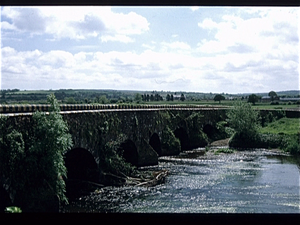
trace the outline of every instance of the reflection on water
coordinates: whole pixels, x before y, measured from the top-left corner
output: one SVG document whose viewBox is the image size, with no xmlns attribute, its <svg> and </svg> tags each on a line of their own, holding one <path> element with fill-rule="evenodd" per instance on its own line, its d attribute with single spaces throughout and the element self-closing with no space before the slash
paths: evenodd
<svg viewBox="0 0 300 225">
<path fill-rule="evenodd" d="M 161 157 L 158 166 L 145 168 L 143 169 L 167 169 L 171 172 L 164 184 L 154 187 L 106 187 L 94 192 L 87 196 L 83 196 L 66 207 L 65 212 L 141 212 L 154 213 L 158 212 L 177 213 L 300 213 L 299 180 L 299 164 L 290 156 L 275 155 L 267 151 L 262 150 L 238 152 L 231 154 L 224 154 L 214 155 L 213 153 L 203 154 L 203 150 L 184 153 L 179 156 L 167 157 Z"/>
</svg>

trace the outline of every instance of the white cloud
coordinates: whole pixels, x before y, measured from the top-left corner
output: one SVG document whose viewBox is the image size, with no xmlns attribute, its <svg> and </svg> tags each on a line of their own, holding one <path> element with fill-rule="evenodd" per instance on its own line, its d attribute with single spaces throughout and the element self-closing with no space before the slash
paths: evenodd
<svg viewBox="0 0 300 225">
<path fill-rule="evenodd" d="M 239 16 L 235 15 L 224 15 L 219 22 L 211 18 L 207 18 L 197 24 L 199 27 L 208 33 L 214 31 L 214 35 L 212 39 L 204 39 L 199 42 L 197 50 L 203 54 L 213 56 L 218 65 L 214 69 L 218 68 L 219 74 L 226 72 L 232 75 L 225 78 L 235 84 L 245 84 L 250 85 L 254 89 L 259 87 L 256 83 L 266 82 L 265 88 L 276 86 L 280 89 L 286 89 L 279 84 L 286 74 L 289 74 L 289 79 L 297 81 L 293 88 L 297 89 L 299 74 L 298 65 L 299 67 L 299 43 L 298 24 L 299 20 L 298 16 L 299 10 L 292 8 L 277 8 L 269 10 L 256 10 L 252 11 L 247 8 L 239 10 Z M 250 13 L 247 17 L 244 13 Z"/>
<path fill-rule="evenodd" d="M 2 29 L 7 30 L 12 30 L 13 29 L 20 32 L 29 32 L 32 34 L 49 34 L 53 35 L 54 39 L 68 38 L 73 39 L 85 39 L 89 37 L 98 37 L 102 39 L 102 41 L 119 41 L 127 43 L 134 41 L 130 36 L 135 35 L 139 35 L 149 30 L 149 23 L 145 18 L 133 12 L 126 14 L 112 12 L 110 7 L 86 7 L 78 6 L 68 7 L 70 6 L 54 7 L 28 7 L 24 8 L 12 7 L 3 7 L 2 11 L 2 15 L 12 20 L 12 24 L 6 21 L 2 22 Z"/>
<path fill-rule="evenodd" d="M 1 61 L 2 83 L 3 88 L 37 89 L 80 88 L 98 88 L 156 90 L 181 90 L 207 92 L 258 92 L 271 90 L 299 89 L 299 10 L 281 8 L 268 10 L 247 8 L 225 11 L 224 15 L 208 17 L 200 21 L 191 21 L 194 28 L 197 24 L 202 36 L 189 37 L 173 30 L 170 34 L 166 29 L 163 41 L 150 29 L 147 19 L 136 13 L 117 13 L 112 11 L 110 7 L 39 7 L 29 11 L 20 10 L 14 7 L 3 7 L 2 14 L 9 19 L 1 22 L 2 28 L 2 37 L 9 38 L 16 38 L 11 34 L 20 32 L 32 35 L 32 41 L 36 35 L 47 34 L 47 39 L 52 40 L 51 45 L 57 46 L 55 40 L 64 38 L 71 39 L 62 43 L 70 43 L 69 51 L 62 47 L 57 50 L 40 50 L 38 43 L 29 51 L 19 50 L 14 42 L 14 47 L 2 46 L 2 57 Z M 32 25 L 22 23 L 21 18 L 26 19 L 26 16 L 31 16 Z M 117 49 L 111 42 L 132 43 L 126 49 L 123 44 L 119 44 Z M 98 42 L 90 41 L 89 37 L 98 38 Z M 42 23 L 35 25 L 35 19 L 41 19 Z M 84 42 L 78 42 L 77 39 L 84 39 Z M 166 36 L 171 38 L 166 41 Z"/>
<path fill-rule="evenodd" d="M 189 8 L 193 11 L 195 11 L 199 10 L 200 7 L 196 6 L 194 6 L 192 7 Z"/>
<path fill-rule="evenodd" d="M 125 35 L 113 35 L 115 36 L 108 35 L 104 35 L 101 37 L 101 41 L 104 42 L 113 41 L 117 41 L 125 43 L 135 42 L 133 41 L 135 40 Z"/>
</svg>

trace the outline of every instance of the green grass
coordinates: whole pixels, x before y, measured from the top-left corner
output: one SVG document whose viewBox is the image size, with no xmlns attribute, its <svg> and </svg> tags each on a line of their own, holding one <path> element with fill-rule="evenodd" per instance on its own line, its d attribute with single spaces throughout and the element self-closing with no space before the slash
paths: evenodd
<svg viewBox="0 0 300 225">
<path fill-rule="evenodd" d="M 280 133 L 290 135 L 295 135 L 299 134 L 300 130 L 300 118 L 287 118 L 285 117 L 278 120 L 268 124 L 266 127 L 261 128 L 260 133 L 267 134 L 278 134 Z"/>
<path fill-rule="evenodd" d="M 234 153 L 234 150 L 233 149 L 225 148 L 221 148 L 217 150 L 213 153 L 216 155 L 221 154 L 219 153 L 231 154 L 229 153 Z"/>
</svg>

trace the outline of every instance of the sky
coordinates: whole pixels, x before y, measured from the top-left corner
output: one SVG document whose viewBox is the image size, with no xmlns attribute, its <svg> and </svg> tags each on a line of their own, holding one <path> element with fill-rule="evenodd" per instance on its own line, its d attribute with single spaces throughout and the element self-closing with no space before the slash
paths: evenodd
<svg viewBox="0 0 300 225">
<path fill-rule="evenodd" d="M 35 7 L 1 7 L 1 89 L 39 90 L 60 89 L 104 89 L 150 91 L 171 91 L 229 93 L 259 93 L 272 91 L 299 90 L 299 40 L 300 8 L 294 7 L 175 7 L 79 6 L 37 6 Z"/>
</svg>

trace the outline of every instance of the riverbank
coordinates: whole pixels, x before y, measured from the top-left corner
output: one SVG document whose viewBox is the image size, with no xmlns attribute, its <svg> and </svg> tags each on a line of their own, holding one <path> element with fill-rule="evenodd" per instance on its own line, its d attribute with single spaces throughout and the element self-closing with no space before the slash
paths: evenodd
<svg viewBox="0 0 300 225">
<path fill-rule="evenodd" d="M 159 158 L 159 165 L 140 168 L 141 171 L 168 170 L 170 173 L 163 184 L 150 187 L 134 186 L 125 186 L 116 187 L 110 186 L 98 189 L 88 195 L 82 196 L 65 208 L 65 212 L 94 212 L 117 213 L 121 212 L 138 213 L 249 213 L 299 213 L 299 168 L 299 160 L 297 163 L 294 157 L 277 149 L 261 149 L 238 151 L 229 154 L 224 153 L 214 154 L 221 147 L 208 149 L 203 148 L 182 152 L 176 156 L 164 156 Z"/>
</svg>

